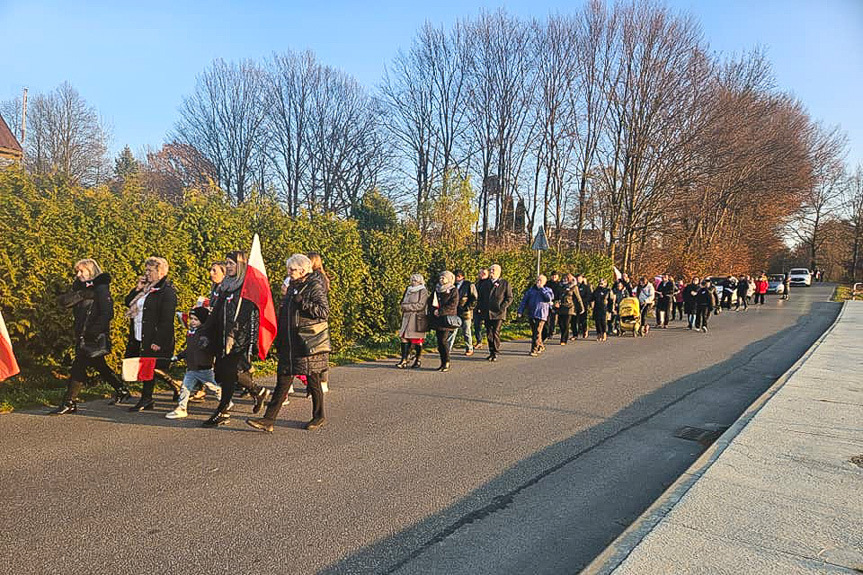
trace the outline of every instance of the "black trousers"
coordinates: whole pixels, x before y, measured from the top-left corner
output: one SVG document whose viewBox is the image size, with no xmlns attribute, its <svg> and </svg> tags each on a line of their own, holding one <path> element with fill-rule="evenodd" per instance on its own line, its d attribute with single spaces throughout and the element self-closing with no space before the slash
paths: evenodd
<svg viewBox="0 0 863 575">
<path fill-rule="evenodd" d="M 501 343 L 500 338 L 500 333 L 502 326 L 502 320 L 498 319 L 486 319 L 484 322 L 489 344 L 490 355 L 498 355 Z"/>
<path fill-rule="evenodd" d="M 293 380 L 296 376 L 292 374 L 280 374 L 277 375 L 277 383 L 267 407 L 265 414 L 265 418 L 272 421 L 276 419 L 284 401 L 288 394 Z M 323 419 L 325 414 L 324 405 L 324 395 L 322 387 L 323 373 L 306 374 L 307 390 L 312 398 L 312 418 Z"/>
<path fill-rule="evenodd" d="M 671 298 L 662 298 L 657 305 L 656 312 L 657 325 L 668 325 L 672 308 L 672 302 Z"/>
<path fill-rule="evenodd" d="M 550 338 L 554 335 L 555 328 L 557 321 L 557 311 L 553 307 L 549 310 L 549 314 L 544 326 L 543 329 L 542 339 L 544 341 Z"/>
<path fill-rule="evenodd" d="M 605 310 L 600 311 L 602 312 L 595 312 L 594 315 L 595 328 L 598 336 L 604 336 L 607 332 L 607 314 Z"/>
<path fill-rule="evenodd" d="M 755 295 L 755 305 L 764 304 L 765 302 L 765 294 L 761 294 L 757 293 Z"/>
<path fill-rule="evenodd" d="M 682 320 L 684 317 L 684 304 L 681 300 L 681 302 L 674 301 L 672 309 L 672 319 L 678 319 Z"/>
<path fill-rule="evenodd" d="M 247 371 L 239 372 L 242 356 L 238 354 L 232 354 L 227 356 L 221 357 L 216 359 L 214 368 L 216 383 L 220 385 L 222 389 L 222 393 L 221 400 L 218 407 L 218 411 L 223 412 L 227 410 L 237 385 L 245 388 L 251 393 L 255 393 L 257 388 L 252 379 L 251 373 Z"/>
<path fill-rule="evenodd" d="M 542 339 L 543 330 L 546 324 L 546 320 L 535 318 L 529 318 L 532 334 L 532 344 L 531 351 L 537 351 L 543 346 L 543 337 Z"/>
<path fill-rule="evenodd" d="M 588 312 L 586 311 L 577 315 L 577 330 L 578 334 L 582 334 L 584 338 L 587 337 L 588 329 Z"/>
<path fill-rule="evenodd" d="M 748 305 L 746 294 L 742 295 L 739 292 L 738 295 L 737 304 L 735 309 L 739 309 L 740 305 L 742 304 L 744 309 L 747 309 Z"/>
<path fill-rule="evenodd" d="M 700 329 L 702 327 L 707 327 L 712 310 L 709 306 L 703 305 L 698 305 L 697 308 L 696 320 L 695 325 L 696 329 Z"/>
<path fill-rule="evenodd" d="M 112 386 L 116 390 L 122 389 L 123 385 L 117 376 L 106 363 L 104 356 L 96 358 L 91 358 L 81 353 L 76 353 L 70 371 L 70 380 L 84 384 L 89 384 L 91 380 L 87 373 L 88 368 L 95 369 L 105 382 Z"/>
<path fill-rule="evenodd" d="M 449 329 L 437 329 L 435 330 L 437 341 L 437 347 L 442 365 L 450 362 L 450 352 L 447 340 L 453 330 Z"/>
<path fill-rule="evenodd" d="M 560 341 L 564 343 L 568 341 L 570 334 L 570 314 L 564 314 L 558 313 L 557 317 L 560 330 Z"/>
</svg>

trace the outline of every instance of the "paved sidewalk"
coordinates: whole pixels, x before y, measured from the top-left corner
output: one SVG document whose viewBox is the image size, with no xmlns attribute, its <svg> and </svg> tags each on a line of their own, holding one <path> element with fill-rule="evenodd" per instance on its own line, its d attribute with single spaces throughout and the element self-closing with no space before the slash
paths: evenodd
<svg viewBox="0 0 863 575">
<path fill-rule="evenodd" d="M 790 370 L 743 415 L 664 495 L 581 573 L 585 574 L 646 575 L 669 574 L 850 574 L 863 572 L 863 302 L 847 302 L 835 323 Z"/>
</svg>

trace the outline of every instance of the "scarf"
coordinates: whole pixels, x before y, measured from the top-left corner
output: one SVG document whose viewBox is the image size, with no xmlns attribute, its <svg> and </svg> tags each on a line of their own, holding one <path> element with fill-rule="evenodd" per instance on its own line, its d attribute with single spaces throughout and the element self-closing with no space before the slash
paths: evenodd
<svg viewBox="0 0 863 575">
<path fill-rule="evenodd" d="M 414 285 L 408 286 L 407 291 L 409 293 L 415 293 L 421 290 L 426 289 L 424 284 L 418 284 L 420 285 L 412 286 Z"/>
</svg>

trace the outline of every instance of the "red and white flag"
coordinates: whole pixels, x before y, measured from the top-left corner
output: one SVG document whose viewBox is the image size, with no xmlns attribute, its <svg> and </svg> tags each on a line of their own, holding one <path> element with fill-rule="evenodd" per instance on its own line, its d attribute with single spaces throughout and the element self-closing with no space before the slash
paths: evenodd
<svg viewBox="0 0 863 575">
<path fill-rule="evenodd" d="M 615 281 L 622 279 L 622 274 L 619 269 L 615 266 L 613 266 L 613 270 L 615 278 Z"/>
<path fill-rule="evenodd" d="M 144 381 L 150 381 L 154 379 L 154 373 L 156 366 L 156 358 L 141 357 L 139 358 L 127 358 L 123 360 L 122 367 L 122 374 L 123 380 L 127 382 Z"/>
<path fill-rule="evenodd" d="M 0 316 L 0 382 L 19 373 L 20 371 L 12 349 L 11 341 L 1 313 Z"/>
<path fill-rule="evenodd" d="M 275 307 L 267 274 L 261 253 L 259 236 L 255 233 L 248 261 L 246 273 L 241 293 L 241 297 L 250 301 L 258 306 L 260 326 L 258 340 L 258 354 L 260 359 L 264 360 L 276 336 L 277 330 Z"/>
</svg>

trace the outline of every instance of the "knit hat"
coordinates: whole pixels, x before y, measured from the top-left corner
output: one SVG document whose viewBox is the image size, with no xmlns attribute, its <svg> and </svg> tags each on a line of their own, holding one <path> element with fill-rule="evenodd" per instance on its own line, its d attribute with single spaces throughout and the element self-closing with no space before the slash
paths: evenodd
<svg viewBox="0 0 863 575">
<path fill-rule="evenodd" d="M 207 320 L 209 314 L 209 310 L 204 307 L 194 307 L 190 312 L 190 316 L 196 317 L 202 324 Z"/>
</svg>

